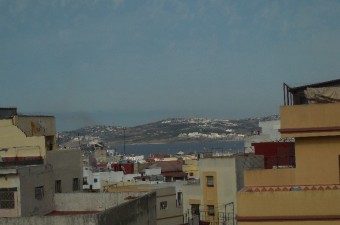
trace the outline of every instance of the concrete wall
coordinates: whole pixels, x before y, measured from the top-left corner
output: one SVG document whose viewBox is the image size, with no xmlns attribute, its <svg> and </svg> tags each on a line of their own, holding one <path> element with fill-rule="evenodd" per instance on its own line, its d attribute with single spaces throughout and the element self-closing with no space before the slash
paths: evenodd
<svg viewBox="0 0 340 225">
<path fill-rule="evenodd" d="M 98 225 L 111 225 L 115 224 L 124 225 L 156 225 L 156 193 L 149 193 L 140 198 L 130 201 L 113 208 L 107 210 L 98 214 Z M 177 223 L 172 224 L 176 225 Z"/>
<path fill-rule="evenodd" d="M 55 210 L 58 211 L 101 211 L 118 205 L 130 201 L 124 198 L 131 197 L 136 198 L 147 194 L 144 192 L 137 192 L 133 193 L 129 192 L 118 192 L 116 193 L 56 193 L 54 198 L 55 204 Z"/>
<path fill-rule="evenodd" d="M 91 214 L 59 216 L 41 216 L 14 218 L 0 218 L 0 224 L 13 225 L 74 225 L 72 224 L 79 225 L 85 224 L 88 225 L 111 225 L 115 224 L 124 225 L 156 225 L 156 193 L 150 193 L 136 199 L 130 200 L 120 205 L 106 210 L 96 214 Z M 64 196 L 79 195 L 77 192 L 72 194 L 56 194 L 60 197 Z M 80 199 L 79 205 L 83 205 Z M 108 196 L 104 194 L 102 198 Z M 94 197 L 89 198 L 84 198 L 88 200 Z M 92 194 L 95 195 L 101 195 L 103 194 Z"/>
<path fill-rule="evenodd" d="M 0 184 L 0 188 L 15 188 L 18 190 L 14 192 L 14 195 L 15 205 L 13 209 L 0 209 L 0 217 L 5 217 L 3 216 L 10 217 L 17 217 L 21 215 L 20 194 L 20 181 L 19 176 L 15 173 L 17 173 L 17 169 L 13 169 L 7 170 L 1 169 Z"/>
<path fill-rule="evenodd" d="M 237 191 L 241 190 L 245 185 L 244 184 L 244 176 L 245 170 L 263 169 L 264 167 L 264 157 L 260 155 L 249 154 L 249 155 L 242 156 L 236 157 L 236 171 L 237 187 Z"/>
<path fill-rule="evenodd" d="M 51 164 L 52 166 L 55 179 L 53 182 L 54 185 L 56 180 L 61 180 L 61 192 L 66 193 L 73 192 L 73 179 L 78 177 L 79 186 L 79 190 L 82 190 L 83 178 L 83 174 L 81 157 L 81 153 L 80 149 L 74 149 L 70 150 L 63 150 L 47 151 L 47 163 Z"/>
<path fill-rule="evenodd" d="M 82 215 L 60 216 L 37 216 L 29 217 L 9 218 L 0 218 L 0 224 L 13 225 L 99 225 L 98 222 L 97 216 L 92 214 L 90 215 Z"/>
<path fill-rule="evenodd" d="M 37 166 L 30 166 L 18 168 L 18 170 L 20 177 L 20 192 L 21 212 L 21 216 L 45 215 L 53 211 L 54 207 L 53 201 L 54 185 L 54 178 L 52 170 L 50 167 L 43 165 Z M 42 186 L 44 190 L 42 199 L 35 199 L 35 188 Z"/>
<path fill-rule="evenodd" d="M 56 132 L 55 117 L 51 116 L 15 116 L 14 119 L 15 122 L 14 125 L 18 126 L 19 129 L 26 134 L 26 136 L 30 137 L 31 136 L 55 136 Z"/>
</svg>

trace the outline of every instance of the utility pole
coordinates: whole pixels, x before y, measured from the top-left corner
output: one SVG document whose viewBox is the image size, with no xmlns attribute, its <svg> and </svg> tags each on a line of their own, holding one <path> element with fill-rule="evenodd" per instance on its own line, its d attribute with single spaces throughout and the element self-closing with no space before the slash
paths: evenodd
<svg viewBox="0 0 340 225">
<path fill-rule="evenodd" d="M 125 137 L 126 139 L 125 135 L 126 127 L 123 128 L 124 144 L 123 146 L 124 156 L 126 154 L 125 147 Z"/>
</svg>

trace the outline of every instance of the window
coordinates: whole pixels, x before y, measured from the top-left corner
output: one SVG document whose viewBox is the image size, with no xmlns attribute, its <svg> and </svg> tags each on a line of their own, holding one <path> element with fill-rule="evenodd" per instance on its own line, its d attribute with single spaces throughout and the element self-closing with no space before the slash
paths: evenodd
<svg viewBox="0 0 340 225">
<path fill-rule="evenodd" d="M 199 204 L 191 204 L 191 213 L 194 215 L 199 215 L 200 213 L 199 208 Z"/>
<path fill-rule="evenodd" d="M 88 177 L 83 177 L 83 185 L 88 185 L 87 178 Z"/>
<path fill-rule="evenodd" d="M 94 183 L 97 183 L 98 181 L 98 179 L 96 178 L 94 178 Z"/>
<path fill-rule="evenodd" d="M 79 189 L 79 179 L 77 178 L 73 178 L 73 191 L 78 191 Z"/>
<path fill-rule="evenodd" d="M 210 187 L 214 187 L 214 179 L 213 178 L 215 177 L 211 176 L 207 176 L 207 186 Z"/>
<path fill-rule="evenodd" d="M 44 196 L 44 186 L 38 186 L 40 187 L 35 187 L 35 199 L 40 200 L 42 200 Z"/>
<path fill-rule="evenodd" d="M 214 205 L 208 205 L 208 215 L 210 216 L 214 216 L 215 214 L 214 209 Z"/>
<path fill-rule="evenodd" d="M 61 180 L 56 180 L 55 183 L 55 193 L 61 193 Z"/>
<path fill-rule="evenodd" d="M 182 204 L 182 192 L 178 192 L 177 195 L 177 206 L 181 206 Z"/>
<path fill-rule="evenodd" d="M 189 175 L 192 176 L 194 175 L 193 172 L 190 172 Z"/>
<path fill-rule="evenodd" d="M 163 210 L 167 209 L 167 201 L 164 201 L 160 202 L 160 209 Z"/>
<path fill-rule="evenodd" d="M 14 188 L 1 188 L 0 191 L 0 209 L 11 209 L 15 208 L 15 205 L 14 192 L 18 189 Z"/>
</svg>

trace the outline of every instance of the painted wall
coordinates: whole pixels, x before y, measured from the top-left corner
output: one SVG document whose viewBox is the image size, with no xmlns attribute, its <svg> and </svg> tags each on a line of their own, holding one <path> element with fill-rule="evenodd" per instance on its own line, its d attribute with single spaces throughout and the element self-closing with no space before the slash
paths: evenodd
<svg viewBox="0 0 340 225">
<path fill-rule="evenodd" d="M 12 123 L 12 119 L 5 120 L 0 120 L 0 138 L 1 148 L 6 150 L 0 151 L 0 157 L 4 158 L 5 157 L 19 157 L 36 156 L 40 156 L 44 158 L 46 154 L 45 145 L 45 138 L 42 136 L 36 136 L 28 137 L 17 127 Z"/>
<path fill-rule="evenodd" d="M 262 219 L 269 218 L 275 219 L 284 221 L 281 224 L 291 224 L 288 222 L 283 220 L 296 217 L 303 219 L 310 219 L 312 222 L 314 218 L 325 216 L 331 217 L 339 214 L 340 208 L 338 201 L 340 198 L 340 190 L 310 190 L 308 191 L 280 191 L 274 192 L 270 191 L 260 192 L 240 192 L 238 195 L 238 214 L 239 220 L 238 224 L 249 224 L 242 222 L 242 217 Z M 324 224 L 324 221 L 319 221 L 319 224 Z M 299 224 L 295 220 L 295 224 Z"/>
<path fill-rule="evenodd" d="M 183 172 L 187 173 L 187 175 L 188 179 L 192 178 L 194 179 L 198 179 L 199 177 L 198 164 L 198 160 L 194 159 L 196 160 L 190 159 L 186 159 L 182 167 Z M 192 174 L 192 175 L 189 174 L 193 173 Z"/>
<path fill-rule="evenodd" d="M 297 181 L 301 184 L 339 184 L 340 166 L 340 136 L 325 137 L 303 138 L 297 138 L 295 142 L 296 148 L 296 177 Z"/>
<path fill-rule="evenodd" d="M 281 121 L 281 129 L 289 129 L 312 128 L 323 128 L 340 127 L 340 122 L 339 118 L 340 110 L 340 103 L 331 103 L 329 104 L 314 104 L 304 105 L 282 106 L 280 107 Z M 282 137 L 292 137 L 323 136 L 340 135 L 340 130 L 330 132 L 303 132 L 285 133 L 281 133 Z"/>
<path fill-rule="evenodd" d="M 296 185 L 339 184 L 339 180 L 340 170 L 339 172 L 340 162 L 339 156 L 340 154 L 340 137 L 336 136 L 332 137 L 297 138 L 295 142 L 295 146 L 296 168 L 264 170 L 253 170 L 245 172 L 245 186 L 265 186 Z"/>
</svg>

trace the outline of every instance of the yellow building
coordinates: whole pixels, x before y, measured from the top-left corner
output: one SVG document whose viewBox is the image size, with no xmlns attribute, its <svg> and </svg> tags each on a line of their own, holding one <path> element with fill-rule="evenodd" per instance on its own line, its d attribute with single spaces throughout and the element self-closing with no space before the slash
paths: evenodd
<svg viewBox="0 0 340 225">
<path fill-rule="evenodd" d="M 189 222 L 197 219 L 208 222 L 215 225 L 222 224 L 227 222 L 232 223 L 234 215 L 236 200 L 236 194 L 243 186 L 243 172 L 244 168 L 263 168 L 263 157 L 250 154 L 244 155 L 237 155 L 218 157 L 201 158 L 198 160 L 199 180 L 193 181 L 188 181 L 188 184 L 183 186 L 183 211 L 185 215 L 185 222 Z"/>
<path fill-rule="evenodd" d="M 329 87 L 339 86 L 340 80 L 293 88 L 286 86 L 286 105 L 280 108 L 281 120 L 281 127 L 280 131 L 283 138 L 295 138 L 295 168 L 259 170 L 246 171 L 244 175 L 245 188 L 237 194 L 238 208 L 238 225 L 256 225 L 260 224 L 271 225 L 297 224 L 302 225 L 324 224 L 331 225 L 340 224 L 340 184 L 339 180 L 340 172 L 340 103 L 324 103 L 326 98 L 331 102 L 336 100 L 330 98 L 328 94 L 331 88 L 333 94 L 340 91 Z M 320 104 L 318 99 L 311 99 L 308 92 L 312 89 L 323 95 L 322 100 L 324 104 Z M 315 104 L 307 104 L 312 102 Z"/>
<path fill-rule="evenodd" d="M 34 116 L 18 115 L 16 108 L 0 108 L 0 217 L 14 217 L 44 215 L 52 211 L 54 207 L 53 198 L 55 192 L 76 192 L 81 190 L 80 183 L 82 179 L 81 154 L 80 150 L 63 150 L 56 151 L 56 135 L 55 118 L 52 116 Z"/>
<path fill-rule="evenodd" d="M 197 179 L 199 178 L 198 165 L 198 160 L 196 159 L 185 159 L 184 163 L 182 167 L 183 172 L 187 174 L 187 178 L 190 179 Z"/>
</svg>

